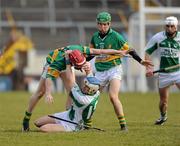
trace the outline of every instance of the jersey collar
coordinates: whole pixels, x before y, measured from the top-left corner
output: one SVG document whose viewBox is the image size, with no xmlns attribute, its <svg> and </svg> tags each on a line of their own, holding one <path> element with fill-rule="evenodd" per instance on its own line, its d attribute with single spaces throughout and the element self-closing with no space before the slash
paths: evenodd
<svg viewBox="0 0 180 146">
<path fill-rule="evenodd" d="M 99 38 L 103 39 L 107 37 L 108 35 L 112 33 L 112 29 L 110 28 L 106 34 L 102 35 L 101 35 L 99 31 Z"/>
</svg>

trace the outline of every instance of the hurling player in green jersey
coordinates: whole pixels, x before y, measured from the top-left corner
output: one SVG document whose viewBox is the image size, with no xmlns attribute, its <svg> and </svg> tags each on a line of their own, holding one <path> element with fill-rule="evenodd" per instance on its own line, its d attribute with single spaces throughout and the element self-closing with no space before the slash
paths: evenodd
<svg viewBox="0 0 180 146">
<path fill-rule="evenodd" d="M 102 88 L 109 84 L 109 96 L 111 103 L 112 103 L 121 128 L 121 130 L 127 130 L 126 122 L 124 114 L 122 105 L 118 97 L 121 84 L 122 73 L 121 58 L 120 56 L 112 55 L 100 55 L 95 58 L 95 70 L 96 68 L 95 77 L 97 77 L 101 82 L 101 86 Z M 93 34 L 91 41 L 90 47 L 104 50 L 108 49 L 121 50 L 128 50 L 129 54 L 137 61 L 141 64 L 145 66 L 152 65 L 151 61 L 142 60 L 135 51 L 135 50 L 130 48 L 128 44 L 120 34 L 111 28 L 111 15 L 107 12 L 100 12 L 97 16 L 96 20 L 97 24 L 98 31 Z M 91 124 L 90 122 L 89 125 Z"/>
<path fill-rule="evenodd" d="M 152 60 L 151 59 L 150 55 L 155 51 L 159 53 L 160 67 L 158 68 L 162 69 L 168 67 L 169 67 L 180 64 L 180 32 L 177 31 L 178 23 L 178 21 L 176 17 L 172 16 L 165 18 L 165 31 L 160 32 L 155 34 L 150 40 L 145 47 L 146 51 L 145 55 L 145 59 L 150 60 Z M 160 114 L 160 118 L 154 122 L 157 125 L 163 125 L 165 121 L 166 123 L 167 117 L 167 112 L 169 93 L 169 87 L 172 85 L 176 85 L 180 90 L 180 67 L 178 67 L 173 69 L 159 73 L 158 80 L 158 84 L 160 100 L 159 105 Z M 153 68 L 151 67 L 147 67 L 146 70 L 146 76 L 148 77 L 153 76 Z"/>
<path fill-rule="evenodd" d="M 52 80 L 58 77 L 62 77 L 61 78 L 67 91 L 68 94 L 70 90 L 70 87 L 74 84 L 75 80 L 75 76 L 73 73 L 72 76 L 67 75 L 66 66 L 66 60 L 64 56 L 66 51 L 77 50 L 78 50 L 85 55 L 89 55 L 108 54 L 116 54 L 117 56 L 121 56 L 125 55 L 128 51 L 115 50 L 111 49 L 103 50 L 91 48 L 85 46 L 77 45 L 71 45 L 65 47 L 56 49 L 49 53 L 47 57 L 46 58 L 46 62 L 44 66 L 37 90 L 30 98 L 28 106 L 26 110 L 25 115 L 23 119 L 23 126 L 22 130 L 25 131 L 29 131 L 29 122 L 34 108 L 43 95 L 45 95 L 45 100 L 48 104 L 53 102 L 53 97 L 51 94 L 51 88 L 52 84 L 51 80 Z M 66 109 L 68 109 L 71 104 L 71 100 L 69 97 L 66 104 Z M 83 65 L 86 65 L 86 60 L 81 62 L 85 64 Z M 82 56 L 77 56 L 80 57 Z"/>
</svg>

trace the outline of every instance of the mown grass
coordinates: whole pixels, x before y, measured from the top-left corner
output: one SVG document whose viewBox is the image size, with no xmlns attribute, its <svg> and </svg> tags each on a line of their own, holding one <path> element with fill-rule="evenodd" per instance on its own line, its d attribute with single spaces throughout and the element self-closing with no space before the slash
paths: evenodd
<svg viewBox="0 0 180 146">
<path fill-rule="evenodd" d="M 54 94 L 55 99 L 54 104 L 50 105 L 44 103 L 44 99 L 42 99 L 36 108 L 32 116 L 31 123 L 31 131 L 27 133 L 21 133 L 21 126 L 22 120 L 29 98 L 30 94 L 25 92 L 8 92 L 6 93 L 0 93 L 0 146 L 46 146 L 116 146 L 180 146 L 180 93 L 174 93 L 170 94 L 169 104 L 168 111 L 168 120 L 166 124 L 162 126 L 157 126 L 153 125 L 155 119 L 159 118 L 158 103 L 159 99 L 157 93 L 147 93 L 143 94 L 139 93 L 124 93 L 120 94 L 120 98 L 123 104 L 129 131 L 125 133 L 119 130 L 118 122 L 116 118 L 111 104 L 106 94 L 102 94 L 96 111 L 93 118 L 93 123 L 95 127 L 103 128 L 107 132 L 102 132 L 91 130 L 92 131 L 87 131 L 67 133 L 42 133 L 38 132 L 36 127 L 33 125 L 33 121 L 39 117 L 48 114 L 65 110 L 65 104 L 66 94 Z"/>
</svg>

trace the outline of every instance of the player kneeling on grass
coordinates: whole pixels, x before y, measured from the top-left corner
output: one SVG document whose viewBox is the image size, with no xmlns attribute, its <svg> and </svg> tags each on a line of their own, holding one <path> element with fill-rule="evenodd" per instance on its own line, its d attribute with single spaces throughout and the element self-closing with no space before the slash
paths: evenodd
<svg viewBox="0 0 180 146">
<path fill-rule="evenodd" d="M 69 110 L 67 111 L 56 113 L 52 115 L 56 117 L 58 119 L 47 116 L 42 117 L 35 121 L 35 125 L 43 132 L 51 132 L 70 131 L 76 131 L 81 130 L 82 126 L 80 128 L 78 124 L 72 124 L 75 123 L 83 123 L 83 125 L 90 119 L 96 108 L 96 107 L 99 97 L 100 92 L 98 91 L 100 86 L 100 84 L 99 80 L 92 75 L 90 67 L 90 63 L 86 62 L 86 64 L 82 67 L 86 72 L 87 76 L 85 77 L 84 82 L 82 89 L 75 83 L 74 84 L 71 88 L 70 96 L 72 100 L 72 104 Z M 71 69 L 71 65 L 67 65 L 67 67 L 69 75 L 72 73 Z"/>
</svg>

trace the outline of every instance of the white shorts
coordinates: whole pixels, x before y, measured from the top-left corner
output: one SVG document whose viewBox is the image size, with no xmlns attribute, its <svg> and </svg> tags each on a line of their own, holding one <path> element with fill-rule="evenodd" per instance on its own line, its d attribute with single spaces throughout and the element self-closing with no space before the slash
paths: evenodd
<svg viewBox="0 0 180 146">
<path fill-rule="evenodd" d="M 105 86 L 109 84 L 109 83 L 112 79 L 116 79 L 121 80 L 122 78 L 123 71 L 122 70 L 122 66 L 120 65 L 117 66 L 112 68 L 106 71 L 99 72 L 95 72 L 95 77 L 99 79 L 101 83 L 101 86 Z"/>
<path fill-rule="evenodd" d="M 159 86 L 158 84 L 159 88 L 163 88 L 177 83 L 180 83 L 180 71 L 176 71 L 178 72 L 168 73 L 159 73 L 159 77 L 158 80 Z"/>
<path fill-rule="evenodd" d="M 89 61 L 91 65 L 92 69 L 92 72 L 95 73 L 97 72 L 95 67 L 95 63 L 96 57 L 95 57 Z"/>
<path fill-rule="evenodd" d="M 48 69 L 49 65 L 46 61 L 43 67 L 43 70 L 41 74 L 41 78 L 45 79 L 46 77 L 46 76 Z"/>
<path fill-rule="evenodd" d="M 71 123 L 56 119 L 55 120 L 56 124 L 59 124 L 63 126 L 65 130 L 66 131 L 70 132 L 71 131 L 75 131 L 76 129 L 76 125 L 75 124 L 71 124 Z M 64 111 L 66 112 L 55 113 L 54 116 L 60 118 L 70 121 L 68 111 Z"/>
</svg>

